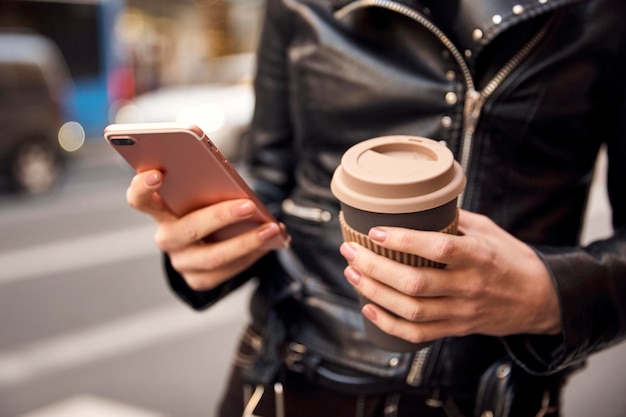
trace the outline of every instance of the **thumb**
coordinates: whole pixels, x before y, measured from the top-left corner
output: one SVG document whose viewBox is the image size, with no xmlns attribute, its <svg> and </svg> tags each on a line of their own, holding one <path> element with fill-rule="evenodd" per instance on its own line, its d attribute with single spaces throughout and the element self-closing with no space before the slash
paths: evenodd
<svg viewBox="0 0 626 417">
<path fill-rule="evenodd" d="M 150 170 L 136 174 L 133 178 L 130 185 L 127 190 L 126 195 L 127 202 L 129 206 L 141 212 L 149 215 L 154 218 L 157 222 L 172 219 L 174 216 L 164 203 L 157 193 L 163 182 L 163 174 L 157 170 Z"/>
</svg>

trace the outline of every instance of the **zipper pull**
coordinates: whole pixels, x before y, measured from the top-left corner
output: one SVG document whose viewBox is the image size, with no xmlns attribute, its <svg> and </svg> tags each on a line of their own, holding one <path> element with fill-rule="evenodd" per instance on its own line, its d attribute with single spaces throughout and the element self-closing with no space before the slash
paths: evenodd
<svg viewBox="0 0 626 417">
<path fill-rule="evenodd" d="M 469 88 L 465 94 L 464 113 L 465 124 L 464 129 L 464 137 L 472 137 L 478 123 L 485 100 L 484 96 L 473 88 Z"/>
<path fill-rule="evenodd" d="M 258 417 L 253 413 L 260 402 L 264 394 L 265 387 L 262 385 L 257 385 L 252 396 L 248 399 L 243 412 L 242 417 Z"/>
<path fill-rule="evenodd" d="M 485 103 L 485 97 L 479 92 L 472 88 L 469 88 L 465 94 L 465 104 L 463 110 L 463 116 L 465 116 L 465 131 L 470 130 L 473 132 L 476 127 L 481 112 Z"/>
<path fill-rule="evenodd" d="M 427 363 L 427 359 L 431 350 L 432 346 L 427 346 L 416 352 L 413 359 L 409 372 L 406 378 L 406 383 L 412 386 L 417 387 L 421 385 L 423 381 L 425 367 Z"/>
<path fill-rule="evenodd" d="M 462 167 L 465 172 L 467 171 L 471 150 L 474 133 L 480 117 L 482 109 L 486 99 L 487 98 L 473 88 L 469 88 L 465 94 L 464 111 L 464 123 L 461 154 L 460 162 Z"/>
<path fill-rule="evenodd" d="M 275 401 L 276 417 L 285 417 L 285 410 L 284 393 L 283 384 L 277 381 L 274 385 Z"/>
<path fill-rule="evenodd" d="M 283 211 L 287 214 L 307 220 L 320 223 L 326 223 L 330 222 L 332 218 L 332 214 L 328 211 L 320 208 L 314 207 L 302 206 L 298 205 L 290 199 L 285 199 L 281 205 Z"/>
</svg>

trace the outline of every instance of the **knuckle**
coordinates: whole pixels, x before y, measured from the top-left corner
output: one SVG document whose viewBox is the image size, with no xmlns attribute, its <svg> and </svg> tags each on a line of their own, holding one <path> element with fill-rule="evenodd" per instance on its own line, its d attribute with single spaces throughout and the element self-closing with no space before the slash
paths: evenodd
<svg viewBox="0 0 626 417">
<path fill-rule="evenodd" d="M 173 254 L 170 254 L 170 262 L 173 269 L 180 273 L 184 272 L 185 264 L 183 261 L 181 256 Z"/>
<path fill-rule="evenodd" d="M 424 321 L 425 317 L 425 313 L 424 309 L 419 303 L 415 302 L 408 308 L 406 316 L 405 316 L 407 320 L 414 322 Z"/>
<path fill-rule="evenodd" d="M 480 237 L 470 236 L 472 237 L 467 237 L 468 243 L 468 247 L 474 248 L 472 249 L 471 256 L 475 263 L 482 267 L 491 265 L 495 265 L 498 261 L 498 252 L 491 243 Z"/>
<path fill-rule="evenodd" d="M 359 287 L 359 291 L 360 291 L 362 295 L 369 299 L 374 300 L 378 299 L 381 293 L 379 289 L 376 285 L 367 285 L 367 282 L 366 282 L 362 284 L 364 284 Z"/>
<path fill-rule="evenodd" d="M 492 247 L 488 247 L 478 252 L 480 253 L 479 254 L 479 262 L 483 265 L 494 265 L 498 263 L 498 254 L 496 250 Z"/>
<path fill-rule="evenodd" d="M 467 298 L 472 299 L 477 299 L 483 296 L 486 290 L 486 286 L 485 282 L 481 279 L 475 279 L 471 280 L 468 280 L 466 286 L 465 292 Z"/>
<path fill-rule="evenodd" d="M 405 288 L 404 289 L 406 294 L 412 296 L 418 296 L 423 295 L 428 291 L 428 286 L 426 280 L 421 277 L 420 274 L 415 273 L 403 280 Z"/>
<path fill-rule="evenodd" d="M 441 259 L 445 259 L 449 257 L 455 253 L 456 249 L 456 245 L 453 240 L 446 236 L 442 236 L 433 243 L 434 247 L 434 251 L 437 258 Z"/>
<path fill-rule="evenodd" d="M 219 258 L 215 256 L 211 256 L 206 258 L 203 263 L 203 269 L 207 271 L 213 271 L 217 269 L 221 266 L 221 262 Z"/>
<path fill-rule="evenodd" d="M 231 210 L 225 209 L 229 206 L 225 205 L 221 205 L 219 209 L 212 211 L 212 216 L 216 221 L 219 226 L 224 226 L 233 222 L 234 220 Z"/>
<path fill-rule="evenodd" d="M 158 226 L 156 231 L 154 235 L 154 241 L 158 249 L 166 253 L 170 248 L 171 244 L 170 243 L 169 235 L 165 227 L 161 226 Z"/>
<path fill-rule="evenodd" d="M 214 271 L 221 268 L 227 264 L 226 260 L 223 255 L 220 254 L 219 251 L 213 251 L 210 256 L 205 256 L 203 262 L 203 269 L 210 271 Z"/>
<path fill-rule="evenodd" d="M 367 256 L 361 256 L 358 260 L 358 266 L 361 271 L 365 274 L 371 276 L 372 276 L 375 271 L 376 267 L 376 264 L 371 257 Z"/>
<path fill-rule="evenodd" d="M 186 216 L 181 221 L 181 225 L 186 241 L 191 242 L 195 242 L 199 240 L 203 237 L 200 232 L 198 224 L 193 216 Z"/>
<path fill-rule="evenodd" d="M 398 241 L 398 245 L 400 249 L 406 252 L 410 251 L 414 245 L 415 244 L 413 238 L 408 234 L 401 234 L 397 237 Z"/>
</svg>

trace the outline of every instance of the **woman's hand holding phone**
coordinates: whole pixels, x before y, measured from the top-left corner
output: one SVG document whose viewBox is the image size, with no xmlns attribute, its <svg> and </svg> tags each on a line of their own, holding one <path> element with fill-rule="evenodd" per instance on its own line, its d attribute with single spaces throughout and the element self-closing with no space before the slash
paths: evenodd
<svg viewBox="0 0 626 417">
<path fill-rule="evenodd" d="M 238 235 L 220 240 L 209 239 L 213 234 L 226 226 L 246 221 L 253 217 L 257 208 L 251 199 L 241 199 L 227 200 L 198 209 L 178 218 L 168 209 L 157 193 L 163 182 L 163 174 L 157 170 L 148 170 L 135 175 L 127 191 L 127 202 L 131 207 L 152 217 L 157 225 L 155 240 L 158 247 L 169 255 L 173 266 L 184 278 L 189 286 L 196 290 L 207 290 L 215 287 L 224 282 L 234 275 L 246 269 L 272 249 L 277 236 L 284 232 L 284 225 L 273 222 L 263 223 Z"/>
<path fill-rule="evenodd" d="M 173 266 L 185 279 L 190 287 L 197 290 L 207 290 L 215 287 L 248 267 L 270 250 L 286 248 L 289 243 L 289 236 L 235 169 L 199 127 L 187 123 L 166 122 L 162 123 L 116 124 L 107 126 L 104 132 L 105 139 L 137 172 L 127 192 L 129 206 L 152 216 L 158 227 L 155 238 L 158 247 L 169 255 Z"/>
</svg>

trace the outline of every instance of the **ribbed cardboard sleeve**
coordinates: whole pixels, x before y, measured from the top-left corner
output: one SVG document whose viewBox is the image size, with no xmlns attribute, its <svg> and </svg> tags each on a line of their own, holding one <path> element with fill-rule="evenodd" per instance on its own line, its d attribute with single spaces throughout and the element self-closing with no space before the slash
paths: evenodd
<svg viewBox="0 0 626 417">
<path fill-rule="evenodd" d="M 344 242 L 355 242 L 369 249 L 378 254 L 407 265 L 419 267 L 425 267 L 444 268 L 445 264 L 440 263 L 408 253 L 390 250 L 381 246 L 369 239 L 368 236 L 353 229 L 345 222 L 343 212 L 344 211 L 340 211 L 339 218 Z M 452 222 L 446 227 L 438 232 L 457 235 L 458 231 L 458 209 L 457 214 Z"/>
</svg>

